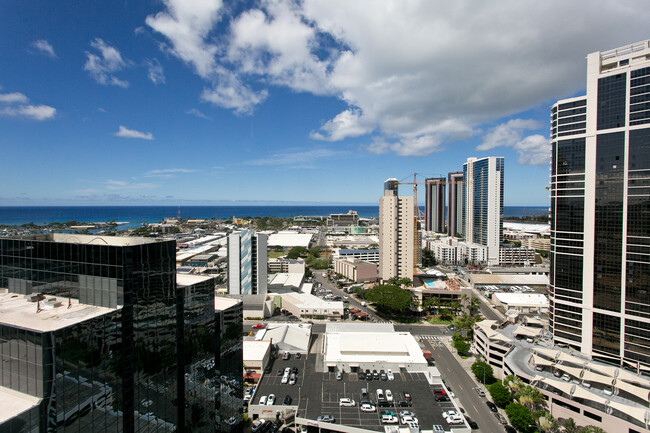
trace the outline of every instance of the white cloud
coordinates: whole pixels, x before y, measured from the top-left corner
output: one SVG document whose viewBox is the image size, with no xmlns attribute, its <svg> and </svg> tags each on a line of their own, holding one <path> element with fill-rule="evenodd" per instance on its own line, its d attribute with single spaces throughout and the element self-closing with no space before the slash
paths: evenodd
<svg viewBox="0 0 650 433">
<path fill-rule="evenodd" d="M 323 159 L 329 159 L 346 155 L 347 152 L 328 149 L 313 149 L 315 150 L 303 151 L 288 151 L 283 153 L 270 155 L 262 158 L 255 159 L 244 162 L 245 165 L 262 166 L 292 166 L 292 168 L 306 168 L 313 167 L 316 160 Z"/>
<path fill-rule="evenodd" d="M 543 126 L 539 122 L 528 119 L 513 119 L 505 123 L 490 129 L 484 136 L 482 143 L 475 148 L 478 150 L 490 150 L 499 147 L 510 147 L 517 151 L 519 155 L 518 161 L 520 164 L 537 165 L 547 165 L 549 162 L 549 139 L 539 134 L 523 137 L 525 130 L 538 129 Z"/>
<path fill-rule="evenodd" d="M 153 30 L 160 33 L 169 39 L 171 43 L 170 52 L 184 61 L 192 65 L 199 76 L 207 79 L 213 74 L 216 64 L 215 58 L 218 48 L 214 43 L 209 42 L 209 35 L 219 19 L 219 12 L 222 6 L 221 0 L 192 1 L 178 0 L 163 0 L 167 10 L 147 17 L 145 21 Z"/>
<path fill-rule="evenodd" d="M 166 178 L 174 177 L 174 175 L 179 174 L 192 173 L 196 171 L 192 169 L 176 168 L 172 168 L 170 169 L 161 169 L 151 170 L 147 172 L 142 176 L 147 177 L 168 177 Z"/>
<path fill-rule="evenodd" d="M 203 113 L 197 109 L 195 108 L 193 108 L 186 111 L 186 114 L 192 115 L 199 118 L 207 120 L 211 120 L 213 119 Z"/>
<path fill-rule="evenodd" d="M 403 155 L 421 155 L 435 151 L 456 140 L 480 133 L 482 125 L 523 111 L 555 99 L 572 95 L 584 88 L 584 62 L 579 61 L 589 52 L 611 48 L 647 38 L 647 23 L 650 19 L 650 10 L 639 8 L 633 0 L 622 0 L 616 3 L 600 0 L 569 2 L 558 0 L 531 3 L 518 0 L 504 0 L 498 3 L 409 1 L 343 0 L 260 0 L 255 6 L 233 16 L 223 13 L 221 0 L 191 3 L 180 0 L 164 0 L 166 10 L 147 18 L 147 24 L 171 43 L 168 50 L 192 66 L 209 84 L 203 94 L 203 99 L 240 113 L 249 113 L 267 97 L 265 87 L 272 85 L 284 86 L 292 90 L 336 97 L 347 106 L 311 134 L 312 138 L 334 141 L 371 134 L 376 140 L 367 150 L 393 152 Z M 572 24 L 558 26 L 558 17 Z"/>
<path fill-rule="evenodd" d="M 151 132 L 144 133 L 136 130 L 132 130 L 120 125 L 118 131 L 113 134 L 113 135 L 124 138 L 132 138 L 149 140 L 153 140 L 155 138 Z"/>
<path fill-rule="evenodd" d="M 0 116 L 15 117 L 21 117 L 39 121 L 51 119 L 56 115 L 56 109 L 50 106 L 44 105 L 33 105 L 28 103 L 30 99 L 21 93 L 15 92 L 13 93 L 0 94 Z"/>
<path fill-rule="evenodd" d="M 97 38 L 90 43 L 94 49 L 99 51 L 99 55 L 90 52 L 86 52 L 86 62 L 84 66 L 84 70 L 88 71 L 95 81 L 103 85 L 115 85 L 124 88 L 129 86 L 129 82 L 119 79 L 115 74 L 131 64 L 128 60 L 123 59 L 119 51 L 114 47 L 106 43 L 101 38 Z"/>
<path fill-rule="evenodd" d="M 148 69 L 148 76 L 151 81 L 156 85 L 160 84 L 164 84 L 166 80 L 165 77 L 162 65 L 160 63 L 156 58 L 148 59 L 144 62 Z"/>
<path fill-rule="evenodd" d="M 36 49 L 42 53 L 52 58 L 56 58 L 57 56 L 51 44 L 46 40 L 37 40 L 32 43 L 32 47 Z"/>
<path fill-rule="evenodd" d="M 0 103 L 24 103 L 28 102 L 28 99 L 24 94 L 16 92 L 15 93 L 1 94 L 0 95 Z"/>
</svg>

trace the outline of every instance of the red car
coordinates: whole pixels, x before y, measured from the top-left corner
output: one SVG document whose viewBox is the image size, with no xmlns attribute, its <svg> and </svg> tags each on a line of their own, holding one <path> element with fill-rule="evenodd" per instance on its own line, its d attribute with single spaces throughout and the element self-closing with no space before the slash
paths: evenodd
<svg viewBox="0 0 650 433">
<path fill-rule="evenodd" d="M 254 329 L 264 329 L 265 327 L 265 325 L 260 323 L 256 324 L 251 327 Z"/>
</svg>

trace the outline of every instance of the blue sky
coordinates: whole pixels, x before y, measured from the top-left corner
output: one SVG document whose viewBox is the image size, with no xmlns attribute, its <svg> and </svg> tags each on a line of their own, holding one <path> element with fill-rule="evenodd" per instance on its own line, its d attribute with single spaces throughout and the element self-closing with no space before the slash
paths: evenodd
<svg viewBox="0 0 650 433">
<path fill-rule="evenodd" d="M 0 205 L 102 205 L 322 203 L 376 204 L 386 178 L 408 179 L 416 171 L 420 180 L 460 169 L 469 156 L 505 156 L 505 205 L 547 205 L 549 106 L 559 99 L 584 93 L 586 54 L 648 39 L 649 12 L 634 1 L 524 1 L 476 2 L 343 0 L 234 2 L 173 0 L 151 1 L 49 1 L 9 0 L 2 3 L 0 19 Z"/>
</svg>

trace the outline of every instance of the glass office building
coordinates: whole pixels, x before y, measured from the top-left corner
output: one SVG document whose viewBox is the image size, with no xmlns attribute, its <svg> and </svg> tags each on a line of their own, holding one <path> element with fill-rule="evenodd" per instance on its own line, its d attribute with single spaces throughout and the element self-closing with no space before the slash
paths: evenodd
<svg viewBox="0 0 650 433">
<path fill-rule="evenodd" d="M 486 246 L 488 250 L 488 265 L 499 265 L 499 252 L 503 236 L 503 205 L 504 183 L 504 157 L 486 157 L 484 158 L 469 158 L 463 166 L 463 177 L 464 181 L 462 190 L 463 198 L 462 219 L 463 231 L 466 241 Z"/>
<path fill-rule="evenodd" d="M 214 285 L 210 279 L 175 281 L 175 241 L 155 241 L 147 239 L 56 234 L 0 239 L 0 358 L 0 395 L 27 402 L 13 413 L 0 410 L 0 430 L 10 432 L 96 432 L 235 431 L 242 426 L 237 417 L 226 422 L 219 414 L 217 398 L 228 375 L 218 370 L 222 344 L 218 317 L 214 303 Z M 241 389 L 234 381 L 226 386 L 236 395 Z M 236 357 L 235 350 L 227 354 Z"/>
<path fill-rule="evenodd" d="M 551 109 L 551 268 L 550 278 L 551 300 L 551 327 L 556 344 L 567 345 L 596 359 L 641 370 L 650 369 L 650 189 L 650 49 L 649 40 L 608 51 L 592 53 L 587 58 L 587 95 L 558 101 Z"/>
</svg>

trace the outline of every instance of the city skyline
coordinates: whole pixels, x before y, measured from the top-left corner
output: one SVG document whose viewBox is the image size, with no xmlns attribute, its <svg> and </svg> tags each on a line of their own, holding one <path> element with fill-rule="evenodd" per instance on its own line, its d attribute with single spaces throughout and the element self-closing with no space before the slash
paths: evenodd
<svg viewBox="0 0 650 433">
<path fill-rule="evenodd" d="M 315 2 L 244 2 L 231 7 L 216 0 L 193 4 L 170 0 L 119 4 L 96 2 L 83 7 L 71 2 L 13 2 L 4 6 L 0 24 L 0 139 L 4 164 L 0 205 L 215 204 L 236 200 L 273 202 L 291 200 L 300 203 L 375 203 L 385 177 L 405 178 L 415 172 L 429 178 L 460 170 L 467 157 L 504 156 L 513 182 L 506 181 L 505 204 L 511 206 L 543 206 L 548 204 L 549 108 L 557 99 L 583 94 L 586 64 L 574 61 L 587 53 L 646 39 L 646 10 L 606 2 L 585 8 L 585 2 L 528 4 L 513 1 L 493 6 L 384 3 L 380 6 L 360 2 L 322 5 Z M 557 25 L 557 15 L 572 25 Z M 611 22 L 626 23 L 622 29 Z"/>
</svg>

